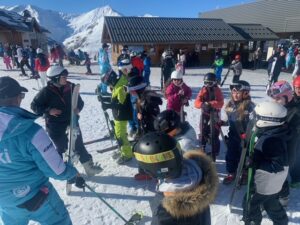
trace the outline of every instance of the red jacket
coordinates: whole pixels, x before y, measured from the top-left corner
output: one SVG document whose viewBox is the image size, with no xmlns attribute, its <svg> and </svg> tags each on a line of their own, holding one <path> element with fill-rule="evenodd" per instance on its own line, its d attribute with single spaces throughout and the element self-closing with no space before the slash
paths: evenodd
<svg viewBox="0 0 300 225">
<path fill-rule="evenodd" d="M 213 108 L 219 110 L 223 107 L 224 103 L 224 98 L 220 88 L 218 86 L 214 86 L 213 88 L 214 92 L 214 96 L 215 96 L 214 100 L 209 101 L 209 96 L 208 87 L 204 86 L 203 87 L 198 94 L 196 99 L 195 100 L 194 105 L 195 107 L 200 109 L 201 108 L 203 103 L 206 102 L 208 102 L 211 106 Z"/>
<path fill-rule="evenodd" d="M 144 64 L 141 58 L 140 58 L 136 56 L 137 57 L 133 57 L 131 60 L 132 66 L 137 68 L 139 70 L 139 74 L 141 77 L 142 73 L 142 72 L 144 68 Z"/>
<path fill-rule="evenodd" d="M 44 66 L 42 66 L 39 58 L 36 58 L 35 61 L 35 71 L 38 71 L 43 72 L 47 71 L 47 70 L 50 66 L 50 64 L 48 58 L 46 58 L 46 65 Z"/>
</svg>

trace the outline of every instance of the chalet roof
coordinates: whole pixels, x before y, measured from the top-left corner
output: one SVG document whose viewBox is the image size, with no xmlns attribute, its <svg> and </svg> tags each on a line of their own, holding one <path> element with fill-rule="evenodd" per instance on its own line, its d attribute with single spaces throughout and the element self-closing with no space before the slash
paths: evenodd
<svg viewBox="0 0 300 225">
<path fill-rule="evenodd" d="M 189 18 L 176 18 L 154 17 L 105 17 L 103 34 L 102 35 L 102 42 L 119 43 L 135 44 L 158 43 L 167 43 L 171 44 L 184 43 L 210 42 L 215 41 L 223 42 L 236 41 L 245 41 L 244 37 L 237 32 L 230 26 L 221 19 L 211 19 Z"/>
<path fill-rule="evenodd" d="M 247 40 L 257 41 L 272 40 L 276 40 L 280 38 L 273 32 L 273 31 L 268 28 L 263 26 L 260 24 L 232 24 L 228 24 Z"/>
</svg>

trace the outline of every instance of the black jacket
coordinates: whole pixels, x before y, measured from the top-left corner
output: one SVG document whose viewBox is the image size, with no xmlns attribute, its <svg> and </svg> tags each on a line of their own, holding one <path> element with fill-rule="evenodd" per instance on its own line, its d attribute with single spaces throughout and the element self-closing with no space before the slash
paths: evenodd
<svg viewBox="0 0 300 225">
<path fill-rule="evenodd" d="M 201 181 L 198 186 L 189 191 L 177 192 L 173 195 L 175 196 L 164 197 L 161 203 L 158 208 L 156 215 L 152 216 L 158 221 L 152 221 L 152 224 L 167 225 L 211 225 L 210 210 L 209 204 L 213 202 L 217 193 L 218 183 L 218 179 L 215 166 L 209 158 L 205 154 L 198 151 L 190 151 L 184 154 L 184 158 L 195 160 L 203 172 L 203 177 Z"/>
<path fill-rule="evenodd" d="M 160 112 L 159 104 L 160 105 L 162 105 L 162 100 L 160 96 L 156 93 L 154 91 L 146 90 L 139 99 L 137 103 L 137 107 L 138 113 L 142 114 L 141 126 L 143 133 L 152 132 L 150 131 L 155 131 L 154 126 L 154 120 L 156 117 Z"/>
<path fill-rule="evenodd" d="M 70 124 L 71 114 L 71 103 L 72 91 L 75 85 L 75 84 L 68 82 L 65 86 L 59 87 L 56 86 L 50 81 L 34 98 L 31 104 L 31 108 L 34 112 L 40 116 L 45 115 L 46 125 L 53 123 L 62 124 Z M 49 115 L 49 109 L 55 108 L 60 110 L 63 112 L 57 116 L 53 116 Z M 85 104 L 79 94 L 78 103 L 78 108 L 80 112 Z"/>
</svg>

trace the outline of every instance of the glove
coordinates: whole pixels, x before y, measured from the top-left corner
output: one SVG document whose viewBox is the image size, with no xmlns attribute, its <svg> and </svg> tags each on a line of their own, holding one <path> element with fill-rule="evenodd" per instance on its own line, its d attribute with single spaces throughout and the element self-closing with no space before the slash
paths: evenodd
<svg viewBox="0 0 300 225">
<path fill-rule="evenodd" d="M 246 139 L 246 133 L 242 133 L 241 135 L 240 133 L 240 137 L 243 141 L 244 140 Z"/>
<path fill-rule="evenodd" d="M 206 102 L 205 101 L 202 105 L 202 109 L 205 111 L 210 111 L 211 107 L 210 103 Z"/>
<path fill-rule="evenodd" d="M 83 188 L 83 190 L 85 186 L 85 182 L 84 178 L 83 178 L 80 176 L 76 176 L 75 182 L 75 186 L 78 188 Z"/>
</svg>

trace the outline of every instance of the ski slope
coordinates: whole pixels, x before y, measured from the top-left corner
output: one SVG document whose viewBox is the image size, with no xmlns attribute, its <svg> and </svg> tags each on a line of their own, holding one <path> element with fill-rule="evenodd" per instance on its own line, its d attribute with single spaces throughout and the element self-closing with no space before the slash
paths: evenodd
<svg viewBox="0 0 300 225">
<path fill-rule="evenodd" d="M 111 146 L 111 140 L 86 146 L 88 150 L 93 156 L 95 161 L 100 163 L 104 170 L 101 174 L 91 178 L 86 178 L 86 182 L 124 217 L 128 219 L 136 212 L 142 212 L 144 216 L 140 224 L 151 224 L 152 213 L 150 207 L 150 203 L 155 193 L 155 181 L 136 181 L 132 178 L 137 171 L 137 165 L 134 159 L 129 164 L 121 166 L 117 165 L 111 157 L 113 152 L 102 153 L 104 154 L 96 153 L 99 149 Z M 74 225 L 121 225 L 125 223 L 119 218 L 91 192 L 89 190 L 83 191 L 74 187 L 70 196 L 65 195 L 65 182 L 52 180 L 53 183 L 67 207 Z M 102 137 L 108 134 L 103 114 L 101 108 L 94 91 L 99 81 L 99 75 L 87 76 L 84 74 L 86 70 L 84 66 L 66 66 L 70 73 L 69 78 L 70 81 L 81 85 L 80 93 L 85 103 L 85 105 L 80 115 L 80 124 L 84 140 L 87 141 Z M 224 146 L 222 145 L 221 155 L 218 158 L 216 164 L 220 180 L 219 190 L 217 198 L 211 208 L 212 224 L 217 225 L 234 225 L 245 224 L 241 221 L 242 215 L 241 203 L 245 190 L 245 186 L 240 190 L 237 191 L 233 204 L 233 213 L 230 214 L 227 206 L 232 189 L 232 186 L 226 186 L 221 183 L 226 174 L 224 157 L 225 157 Z M 211 69 L 187 69 L 184 81 L 193 89 L 193 99 L 190 103 L 190 107 L 184 108 L 187 112 L 187 119 L 199 134 L 198 126 L 199 122 L 200 110 L 193 108 L 193 102 L 199 90 L 203 84 L 203 75 Z M 265 85 L 267 81 L 266 70 L 249 71 L 251 70 L 244 70 L 241 78 L 250 82 L 252 86 L 251 96 L 254 102 L 257 103 L 266 100 L 265 89 Z M 1 60 L 0 71 L 0 76 L 7 75 L 17 79 L 23 86 L 27 87 L 29 91 L 22 103 L 22 107 L 30 110 L 30 103 L 37 92 L 32 89 L 37 87 L 36 81 L 19 77 L 19 71 L 5 71 Z M 300 190 L 291 189 L 290 201 L 287 211 L 291 225 L 300 224 Z M 151 84 L 155 90 L 160 86 L 160 68 L 152 68 L 151 77 Z M 225 99 L 228 100 L 230 94 L 228 86 L 232 78 L 231 73 L 222 89 Z M 281 73 L 280 77 L 291 81 L 291 74 Z M 272 223 L 268 218 L 264 217 L 262 225 L 271 225 Z M 99 72 L 98 65 L 93 65 L 91 70 L 95 73 Z M 83 173 L 83 169 L 80 164 L 75 164 L 79 171 Z M 40 124 L 44 126 L 44 121 L 41 118 L 36 121 Z M 37 223 L 31 221 L 30 225 L 36 225 Z M 165 100 L 161 110 L 165 109 Z M 223 131 L 227 133 L 226 126 Z M 224 69 L 223 74 L 228 70 Z"/>
</svg>

